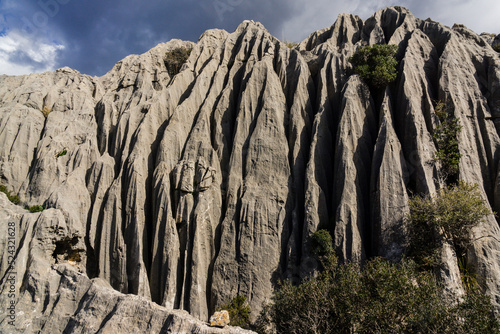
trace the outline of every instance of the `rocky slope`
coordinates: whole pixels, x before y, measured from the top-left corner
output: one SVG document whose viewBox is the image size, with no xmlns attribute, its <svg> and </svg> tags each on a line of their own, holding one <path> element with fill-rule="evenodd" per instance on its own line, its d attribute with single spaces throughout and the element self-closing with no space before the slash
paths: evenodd
<svg viewBox="0 0 500 334">
<path fill-rule="evenodd" d="M 432 194 L 441 186 L 433 159 L 436 148 L 431 137 L 437 124 L 433 101 L 442 100 L 460 121 L 460 179 L 477 184 L 493 210 L 500 212 L 500 56 L 490 46 L 500 38 L 476 34 L 462 26 L 447 27 L 431 20 L 421 21 L 404 8 L 394 7 L 381 10 L 365 21 L 354 15 L 341 14 L 333 26 L 312 34 L 292 50 L 268 33 L 261 24 L 245 20 L 232 34 L 218 29 L 205 32 L 196 43 L 174 40 L 157 46 L 145 54 L 126 57 L 102 78 L 90 77 L 67 68 L 48 73 L 16 77 L 0 76 L 0 181 L 21 198 L 21 207 L 11 204 L 0 194 L 0 311 L 0 328 L 11 329 L 9 306 L 16 311 L 14 328 L 21 332 L 131 333 L 136 332 L 216 332 L 194 318 L 206 321 L 215 308 L 239 294 L 247 296 L 255 318 L 280 279 L 298 280 L 314 273 L 318 265 L 307 249 L 308 238 L 319 228 L 330 229 L 340 260 L 361 262 L 370 257 L 382 256 L 396 262 L 404 254 L 406 234 L 404 219 L 411 193 Z M 362 45 L 379 43 L 398 44 L 399 78 L 383 92 L 374 94 L 362 80 L 353 74 L 348 58 Z M 500 311 L 500 228 L 492 215 L 474 230 L 475 241 L 468 254 L 469 264 L 483 280 L 486 292 Z M 449 292 L 462 294 L 456 257 L 452 250 L 442 250 L 446 269 L 440 274 Z M 169 73 L 165 54 L 181 47 L 193 49 L 179 74 Z M 48 209 L 40 213 L 28 213 L 22 206 L 41 205 Z"/>
</svg>

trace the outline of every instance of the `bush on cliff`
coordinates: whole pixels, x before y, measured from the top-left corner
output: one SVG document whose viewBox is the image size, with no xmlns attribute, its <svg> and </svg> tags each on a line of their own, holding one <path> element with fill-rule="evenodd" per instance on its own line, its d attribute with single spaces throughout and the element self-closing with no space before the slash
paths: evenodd
<svg viewBox="0 0 500 334">
<path fill-rule="evenodd" d="M 238 295 L 231 300 L 231 301 L 226 304 L 220 306 L 217 310 L 224 310 L 228 311 L 229 315 L 230 323 L 231 326 L 238 326 L 244 328 L 248 327 L 250 323 L 251 310 L 247 302 L 247 296 Z"/>
<path fill-rule="evenodd" d="M 0 185 L 0 192 L 1 192 L 5 193 L 7 197 L 12 203 L 17 205 L 18 204 L 20 203 L 20 200 L 18 196 L 16 195 L 11 194 L 11 193 L 6 186 L 2 185 Z"/>
<path fill-rule="evenodd" d="M 31 213 L 35 213 L 44 211 L 45 208 L 41 205 L 32 205 L 34 206 L 27 207 L 27 210 Z"/>
<path fill-rule="evenodd" d="M 396 45 L 385 45 L 377 45 L 361 47 L 357 51 L 349 60 L 353 64 L 355 73 L 361 76 L 362 79 L 371 87 L 378 90 L 383 88 L 395 80 L 397 76 L 397 72 L 396 68 L 398 63 L 395 58 L 398 48 Z"/>
<path fill-rule="evenodd" d="M 415 196 L 410 201 L 410 213 L 408 219 L 409 239 L 409 253 L 423 269 L 431 269 L 438 263 L 437 250 L 441 247 L 443 242 L 448 242 L 452 244 L 456 253 L 459 258 L 465 258 L 467 249 L 471 242 L 470 230 L 480 223 L 482 219 L 492 212 L 487 208 L 477 185 L 460 182 L 455 185 L 445 187 L 439 190 L 434 198 Z"/>
<path fill-rule="evenodd" d="M 192 49 L 183 47 L 180 47 L 165 53 L 164 62 L 168 72 L 171 77 L 179 73 L 182 67 L 189 57 L 191 53 Z"/>
<path fill-rule="evenodd" d="M 437 102 L 434 108 L 436 114 L 439 120 L 439 123 L 434 131 L 433 138 L 437 148 L 435 155 L 434 160 L 440 162 L 440 167 L 439 171 L 441 179 L 448 184 L 452 184 L 457 183 L 459 176 L 459 164 L 461 156 L 458 145 L 458 137 L 462 128 L 458 119 L 447 112 L 445 102 Z"/>
</svg>

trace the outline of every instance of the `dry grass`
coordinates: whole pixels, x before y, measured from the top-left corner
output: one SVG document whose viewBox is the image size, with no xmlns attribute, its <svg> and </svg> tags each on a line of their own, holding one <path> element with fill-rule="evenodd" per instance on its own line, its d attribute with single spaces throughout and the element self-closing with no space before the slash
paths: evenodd
<svg viewBox="0 0 500 334">
<path fill-rule="evenodd" d="M 49 106 L 44 106 L 42 110 L 41 111 L 45 118 L 47 118 L 50 112 L 51 112 L 51 108 L 47 107 Z"/>
<path fill-rule="evenodd" d="M 182 67 L 189 57 L 191 53 L 192 49 L 181 47 L 165 53 L 164 62 L 167 68 L 168 73 L 171 77 L 179 73 Z"/>
</svg>

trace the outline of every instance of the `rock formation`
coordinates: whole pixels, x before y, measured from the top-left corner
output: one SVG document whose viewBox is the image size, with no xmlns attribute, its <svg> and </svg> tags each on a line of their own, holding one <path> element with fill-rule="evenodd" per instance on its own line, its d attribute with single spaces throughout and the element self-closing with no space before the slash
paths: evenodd
<svg viewBox="0 0 500 334">
<path fill-rule="evenodd" d="M 243 332 L 239 328 L 209 329 L 204 323 L 217 307 L 238 295 L 246 296 L 255 319 L 281 278 L 297 281 L 315 273 L 318 266 L 308 248 L 309 237 L 320 228 L 330 230 L 340 260 L 360 262 L 377 255 L 396 262 L 404 255 L 407 235 L 404 220 L 411 194 L 433 194 L 442 186 L 434 159 L 436 148 L 431 137 L 436 127 L 435 101 L 443 101 L 463 127 L 459 139 L 461 179 L 478 185 L 493 211 L 500 211 L 500 56 L 491 47 L 500 37 L 480 36 L 460 25 L 450 28 L 430 20 L 422 21 L 400 6 L 380 10 L 365 21 L 354 15 L 341 14 L 332 27 L 318 31 L 291 49 L 274 37 L 259 23 L 244 21 L 232 34 L 218 29 L 205 32 L 196 43 L 175 40 L 159 45 L 144 54 L 128 56 L 102 77 L 90 77 L 68 68 L 46 73 L 12 77 L 0 75 L 0 182 L 22 200 L 18 207 L 0 193 L 0 311 L 0 328 L 28 333 L 165 332 Z M 494 216 L 490 216 L 473 231 L 475 240 L 468 254 L 469 264 L 483 280 L 485 289 L 500 312 L 500 229 Z M 348 59 L 360 46 L 382 43 L 398 45 L 398 79 L 383 92 L 373 92 L 353 71 Z M 446 268 L 440 276 L 448 290 L 461 293 L 457 261 L 452 249 L 445 249 Z M 180 48 L 193 49 L 178 74 L 169 70 L 167 53 Z M 32 214 L 22 208 L 42 204 L 45 211 Z M 11 323 L 10 310 L 14 310 L 15 322 Z"/>
</svg>

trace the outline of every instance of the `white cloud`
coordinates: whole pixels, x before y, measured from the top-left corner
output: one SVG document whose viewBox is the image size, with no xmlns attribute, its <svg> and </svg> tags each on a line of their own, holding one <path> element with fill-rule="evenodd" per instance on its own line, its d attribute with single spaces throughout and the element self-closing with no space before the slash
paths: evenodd
<svg viewBox="0 0 500 334">
<path fill-rule="evenodd" d="M 487 32 L 500 34 L 500 22 L 498 15 L 500 12 L 500 1 L 496 0 L 477 0 L 473 1 L 461 0 L 448 0 L 443 2 L 429 1 L 425 9 L 426 13 L 419 9 L 420 4 L 415 0 L 415 10 L 414 14 L 418 17 L 418 15 L 428 15 L 420 18 L 424 19 L 430 16 L 434 20 L 441 22 L 451 27 L 455 23 L 463 24 L 477 33 Z M 409 9 L 412 10 L 411 6 Z"/>
<path fill-rule="evenodd" d="M 285 38 L 288 40 L 297 42 L 305 39 L 308 35 L 317 30 L 331 26 L 336 20 L 338 15 L 342 13 L 349 13 L 357 15 L 365 20 L 377 10 L 388 6 L 392 4 L 390 0 L 371 0 L 367 1 L 355 0 L 338 1 L 322 0 L 310 1 L 306 2 L 302 0 L 294 0 L 294 8 L 298 14 L 285 23 L 283 27 Z"/>
<path fill-rule="evenodd" d="M 35 72 L 43 72 L 55 69 L 57 56 L 59 51 L 64 49 L 64 46 L 56 43 L 47 43 L 40 41 L 39 37 L 33 36 L 28 37 L 15 30 L 11 30 L 4 35 L 0 37 L 0 74 L 16 75 L 27 74 Z"/>
</svg>

